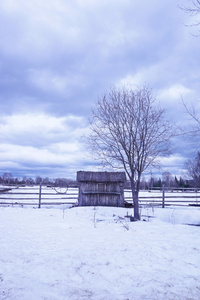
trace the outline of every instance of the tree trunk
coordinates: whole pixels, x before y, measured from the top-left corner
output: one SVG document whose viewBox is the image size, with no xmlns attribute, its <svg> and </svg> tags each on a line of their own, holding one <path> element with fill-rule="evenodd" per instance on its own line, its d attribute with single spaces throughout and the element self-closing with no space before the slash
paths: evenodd
<svg viewBox="0 0 200 300">
<path fill-rule="evenodd" d="M 140 220 L 139 207 L 138 196 L 139 192 L 136 188 L 135 184 L 133 180 L 131 180 L 131 187 L 133 200 L 134 210 L 134 219 L 135 221 Z"/>
</svg>

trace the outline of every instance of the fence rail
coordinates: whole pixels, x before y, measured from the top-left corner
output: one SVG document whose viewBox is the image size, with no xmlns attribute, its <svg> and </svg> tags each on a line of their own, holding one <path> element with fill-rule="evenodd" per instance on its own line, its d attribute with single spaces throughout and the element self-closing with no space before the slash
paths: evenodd
<svg viewBox="0 0 200 300">
<path fill-rule="evenodd" d="M 60 205 L 75 206 L 78 202 L 78 188 L 71 187 L 67 189 L 65 188 L 61 189 L 48 186 L 39 186 L 25 186 L 21 187 L 11 186 L 0 186 L 0 206 L 12 206 L 16 205 L 25 206 L 23 205 L 35 206 L 42 207 L 40 206 Z M 170 189 L 170 190 L 165 189 L 163 190 L 140 191 L 139 196 L 139 204 L 142 206 L 148 205 L 151 206 L 161 206 L 163 207 L 171 205 L 180 206 L 200 206 L 200 190 L 195 189 L 193 190 L 189 189 L 179 190 L 178 189 L 174 190 Z M 133 201 L 132 199 L 131 190 L 127 189 L 124 190 L 125 204 L 131 205 Z"/>
<path fill-rule="evenodd" d="M 196 206 L 200 206 L 200 190 L 194 189 L 193 191 L 190 187 L 190 189 L 170 189 L 165 188 L 161 189 L 157 190 L 152 190 L 140 191 L 139 196 L 139 204 L 141 205 L 162 206 L 163 208 L 166 206 Z M 131 192 L 130 190 L 125 190 L 125 200 L 128 204 L 132 203 L 132 199 Z"/>
<path fill-rule="evenodd" d="M 42 206 L 59 205 L 76 206 L 78 199 L 78 188 L 59 188 L 60 192 L 59 193 L 58 188 L 47 186 L 22 186 L 24 187 L 18 186 L 19 187 L 13 186 L 6 187 L 0 186 L 0 206 L 18 206 L 16 205 L 24 206 L 28 205 L 29 206 L 38 206 L 39 208 Z"/>
</svg>

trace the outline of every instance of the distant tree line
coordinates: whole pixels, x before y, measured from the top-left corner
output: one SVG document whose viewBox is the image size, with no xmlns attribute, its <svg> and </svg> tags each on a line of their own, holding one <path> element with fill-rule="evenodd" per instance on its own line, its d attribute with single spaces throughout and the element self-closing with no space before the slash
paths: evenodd
<svg viewBox="0 0 200 300">
<path fill-rule="evenodd" d="M 162 176 L 159 177 L 153 176 L 147 179 L 143 176 L 141 180 L 140 187 L 141 190 L 145 190 L 162 189 L 163 187 L 168 188 L 193 188 L 200 187 L 200 183 L 198 186 L 196 183 L 193 179 L 187 179 L 182 177 L 174 176 L 169 172 L 165 171 L 167 172 L 163 172 Z M 127 187 L 128 189 L 130 184 L 128 182 Z"/>
<path fill-rule="evenodd" d="M 51 179 L 48 177 L 44 177 L 43 179 L 40 175 L 35 178 L 25 176 L 22 178 L 15 177 L 11 174 L 13 173 L 5 172 L 0 177 L 0 184 L 17 185 L 38 185 L 40 184 L 54 186 L 62 187 L 73 186 L 77 186 L 76 181 L 75 181 L 71 179 L 63 178 L 59 178 Z"/>
<path fill-rule="evenodd" d="M 200 152 L 198 152 L 197 157 L 193 160 L 188 160 L 185 165 L 187 172 L 187 174 L 191 179 L 175 176 L 174 176 L 168 171 L 163 172 L 161 176 L 157 177 L 152 175 L 147 178 L 144 175 L 141 180 L 140 187 L 141 190 L 150 190 L 154 189 L 163 188 L 163 186 L 171 188 L 200 188 Z M 59 178 L 51 179 L 48 177 L 44 177 L 38 176 L 35 178 L 24 176 L 23 178 L 13 177 L 12 173 L 4 172 L 0 177 L 0 184 L 11 185 L 37 185 L 41 184 L 46 185 L 58 187 L 65 187 L 69 186 L 73 187 L 77 187 L 78 183 L 74 180 L 66 178 Z M 130 183 L 128 180 L 126 188 L 130 188 Z"/>
</svg>

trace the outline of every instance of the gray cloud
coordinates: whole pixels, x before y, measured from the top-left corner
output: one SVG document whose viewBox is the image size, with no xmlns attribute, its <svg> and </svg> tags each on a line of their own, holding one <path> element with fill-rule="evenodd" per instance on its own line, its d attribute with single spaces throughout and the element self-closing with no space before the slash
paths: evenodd
<svg viewBox="0 0 200 300">
<path fill-rule="evenodd" d="M 183 25 L 189 22 L 189 16 L 184 14 L 177 6 L 181 4 L 179 0 L 162 1 L 156 0 L 151 1 L 151 6 L 147 0 L 133 1 L 129 0 L 95 1 L 88 0 L 78 1 L 51 0 L 47 2 L 42 0 L 28 1 L 2 0 L 0 4 L 0 123 L 1 142 L 0 149 L 0 173 L 4 171 L 13 171 L 17 174 L 33 174 L 40 171 L 44 174 L 62 174 L 67 172 L 71 174 L 80 168 L 88 168 L 96 165 L 87 155 L 81 141 L 81 135 L 87 131 L 87 118 L 90 112 L 90 108 L 97 98 L 113 84 L 128 84 L 134 87 L 149 83 L 156 95 L 167 109 L 169 118 L 174 121 L 182 122 L 185 117 L 180 102 L 180 94 L 188 102 L 192 99 L 197 100 L 200 92 L 199 81 L 200 73 L 198 40 L 191 35 L 189 29 Z M 181 159 L 177 160 L 179 167 L 181 162 L 186 156 L 186 152 L 180 149 L 178 151 Z M 176 114 L 174 107 L 182 113 Z M 40 157 L 45 158 L 41 162 Z M 168 164 L 170 169 L 170 160 Z"/>
</svg>

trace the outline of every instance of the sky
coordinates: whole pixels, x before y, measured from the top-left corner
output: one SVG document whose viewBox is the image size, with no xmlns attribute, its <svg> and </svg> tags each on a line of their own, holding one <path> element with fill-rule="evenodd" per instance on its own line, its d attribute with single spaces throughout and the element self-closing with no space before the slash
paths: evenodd
<svg viewBox="0 0 200 300">
<path fill-rule="evenodd" d="M 38 176 L 53 178 L 60 177 L 75 178 L 78 170 L 94 170 L 99 169 L 84 144 L 82 136 L 88 132 L 88 118 L 95 101 L 112 86 L 128 85 L 132 88 L 140 87 L 149 84 L 155 96 L 166 110 L 166 115 L 169 120 L 178 124 L 187 124 L 188 118 L 181 103 L 181 96 L 188 105 L 192 102 L 198 107 L 200 88 L 199 82 L 200 74 L 199 45 L 200 37 L 196 37 L 197 27 L 188 26 L 195 22 L 196 16 L 190 16 L 178 7 L 188 4 L 188 0 L 170 0 L 166 1 L 152 0 L 150 5 L 148 0 L 112 0 L 108 1 L 86 0 L 17 0 L 1 0 L 0 5 L 0 168 L 0 176 L 5 172 L 10 172 L 17 177 L 34 177 Z M 179 176 L 183 173 L 185 160 L 195 156 L 195 147 L 185 137 L 174 140 L 175 152 L 168 158 L 163 159 L 163 169 Z"/>
</svg>

